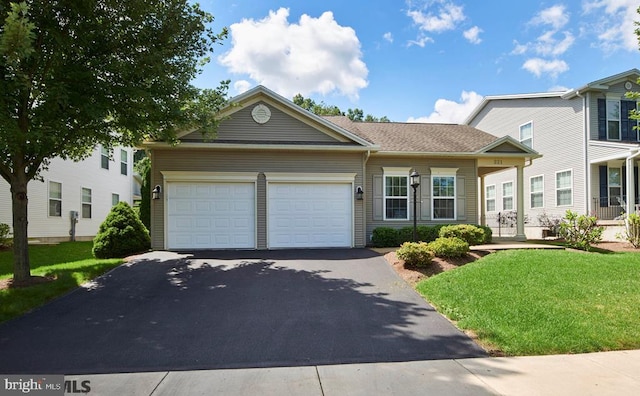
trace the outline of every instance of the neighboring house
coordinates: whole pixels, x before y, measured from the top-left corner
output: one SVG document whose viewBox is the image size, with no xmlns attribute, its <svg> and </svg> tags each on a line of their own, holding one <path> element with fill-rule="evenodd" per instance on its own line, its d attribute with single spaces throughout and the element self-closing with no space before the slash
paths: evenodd
<svg viewBox="0 0 640 396">
<path fill-rule="evenodd" d="M 487 96 L 464 123 L 499 136 L 511 136 L 544 156 L 525 168 L 525 208 L 528 219 L 527 236 L 541 237 L 540 215 L 561 218 L 568 209 L 583 214 L 595 214 L 602 223 L 621 218 L 622 213 L 636 211 L 639 203 L 637 162 L 640 157 L 640 139 L 635 120 L 629 119 L 629 110 L 636 108 L 636 102 L 625 98 L 625 92 L 640 90 L 637 84 L 640 71 L 635 69 L 590 83 L 580 88 L 562 92 L 514 95 Z M 482 216 L 490 225 L 498 214 L 513 210 L 515 204 L 513 190 L 517 184 L 514 171 L 507 171 L 486 176 L 482 181 Z M 608 239 L 615 237 L 611 233 Z"/>
<path fill-rule="evenodd" d="M 222 112 L 223 119 L 214 140 L 206 139 L 198 132 L 182 134 L 178 145 L 172 146 L 163 142 L 147 142 L 142 146 L 149 151 L 152 162 L 151 184 L 157 190 L 157 197 L 151 201 L 151 234 L 153 249 L 196 249 L 223 248 L 256 249 L 323 247 L 363 247 L 369 243 L 374 228 L 384 226 L 399 228 L 413 224 L 413 194 L 409 176 L 413 169 L 421 175 L 417 195 L 417 220 L 419 224 L 478 223 L 478 177 L 486 174 L 513 167 L 520 169 L 539 154 L 509 137 L 499 138 L 468 126 L 452 125 L 393 123 L 355 123 L 344 117 L 318 117 L 260 85 L 231 100 L 232 104 Z"/>
<path fill-rule="evenodd" d="M 89 240 L 94 237 L 100 225 L 114 204 L 120 201 L 125 201 L 131 204 L 134 186 L 133 169 L 133 149 L 117 147 L 110 151 L 98 146 L 89 158 L 79 162 L 67 161 L 57 158 L 52 160 L 48 169 L 41 174 L 43 181 L 33 180 L 28 183 L 28 235 L 30 239 L 45 242 L 52 242 L 70 240 L 72 227 L 70 211 L 77 212 L 78 219 L 75 225 L 75 239 L 80 240 Z M 0 179 L 0 223 L 12 224 L 11 198 L 9 185 L 4 179 Z"/>
</svg>

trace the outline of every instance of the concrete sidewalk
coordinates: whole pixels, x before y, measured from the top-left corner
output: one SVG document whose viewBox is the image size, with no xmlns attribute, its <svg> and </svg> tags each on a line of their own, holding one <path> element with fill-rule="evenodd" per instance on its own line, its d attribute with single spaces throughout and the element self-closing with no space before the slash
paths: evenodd
<svg viewBox="0 0 640 396">
<path fill-rule="evenodd" d="M 322 396 L 345 395 L 516 395 L 640 395 L 640 350 L 571 355 L 418 361 L 410 362 L 243 369 L 235 369 L 70 376 L 64 378 L 69 381 L 90 381 L 90 395 L 315 395 Z"/>
</svg>

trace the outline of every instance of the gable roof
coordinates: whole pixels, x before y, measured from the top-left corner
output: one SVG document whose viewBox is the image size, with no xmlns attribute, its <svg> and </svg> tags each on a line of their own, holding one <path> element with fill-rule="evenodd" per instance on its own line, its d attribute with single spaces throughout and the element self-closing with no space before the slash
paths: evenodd
<svg viewBox="0 0 640 396">
<path fill-rule="evenodd" d="M 551 92 L 519 94 L 490 95 L 484 97 L 479 105 L 467 116 L 463 122 L 464 125 L 468 125 L 490 102 L 500 100 L 526 99 L 549 98 L 561 98 L 565 95 L 567 91 L 553 91 Z"/>
<path fill-rule="evenodd" d="M 636 83 L 640 75 L 640 70 L 635 68 L 624 72 L 589 83 L 580 88 L 567 91 L 563 96 L 564 99 L 569 99 L 575 96 L 578 96 L 587 91 L 607 91 L 612 85 L 620 83 L 620 82 L 629 81 Z"/>
<path fill-rule="evenodd" d="M 380 152 L 417 153 L 433 153 L 464 154 L 477 153 L 500 138 L 467 125 L 420 123 L 353 122 L 346 116 L 325 116 L 326 119 L 358 135 L 367 140 L 380 146 Z"/>
</svg>

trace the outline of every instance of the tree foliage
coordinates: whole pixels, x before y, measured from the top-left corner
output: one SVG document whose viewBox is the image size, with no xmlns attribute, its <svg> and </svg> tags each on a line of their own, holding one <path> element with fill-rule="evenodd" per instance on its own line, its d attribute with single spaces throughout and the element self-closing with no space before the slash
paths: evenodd
<svg viewBox="0 0 640 396">
<path fill-rule="evenodd" d="M 305 98 L 300 94 L 296 94 L 293 98 L 293 103 L 317 115 L 324 116 L 342 116 L 346 115 L 349 119 L 355 122 L 390 122 L 390 120 L 385 116 L 379 118 L 368 114 L 365 116 L 363 110 L 358 108 L 353 109 L 349 108 L 345 114 L 340 108 L 334 105 L 328 105 L 323 102 L 317 103 L 313 100 L 309 98 Z"/>
<path fill-rule="evenodd" d="M 117 145 L 131 146 L 148 137 L 174 142 L 176 129 L 199 129 L 206 134 L 213 133 L 217 125 L 216 112 L 226 101 L 228 82 L 223 82 L 218 89 L 199 90 L 190 83 L 200 70 L 201 64 L 212 51 L 215 44 L 227 35 L 226 28 L 217 34 L 212 30 L 213 16 L 201 10 L 198 5 L 185 0 L 88 0 L 68 1 L 32 0 L 16 3 L 3 0 L 0 4 L 0 168 L 0 175 L 11 185 L 14 240 L 14 280 L 18 283 L 29 281 L 30 273 L 27 245 L 27 183 L 38 176 L 53 157 L 75 160 L 86 158 L 98 144 L 110 147 Z"/>
</svg>

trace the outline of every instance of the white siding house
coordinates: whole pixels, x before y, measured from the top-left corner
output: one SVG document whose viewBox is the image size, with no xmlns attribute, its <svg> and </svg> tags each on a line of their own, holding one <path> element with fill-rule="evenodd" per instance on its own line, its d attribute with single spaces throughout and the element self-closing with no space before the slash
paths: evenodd
<svg viewBox="0 0 640 396">
<path fill-rule="evenodd" d="M 629 118 L 629 111 L 637 106 L 635 101 L 627 100 L 624 94 L 629 91 L 640 91 L 637 83 L 640 71 L 634 69 L 587 84 L 581 88 L 564 92 L 487 96 L 465 121 L 466 124 L 498 136 L 508 135 L 531 147 L 543 156 L 524 169 L 525 191 L 526 232 L 528 237 L 541 237 L 540 219 L 542 214 L 554 218 L 561 218 L 567 210 L 596 215 L 603 224 L 618 224 L 623 212 L 636 211 L 639 203 L 637 162 L 640 158 L 640 141 L 635 121 Z M 498 220 L 511 210 L 512 202 L 510 183 L 515 183 L 515 173 L 510 170 L 489 175 L 481 181 L 482 206 L 480 219 L 493 227 L 498 227 Z M 510 232 L 503 222 L 501 232 Z M 613 232 L 607 239 L 615 239 Z"/>
<path fill-rule="evenodd" d="M 59 159 L 52 159 L 49 169 L 41 173 L 43 181 L 34 180 L 28 183 L 28 234 L 30 239 L 47 242 L 70 240 L 71 223 L 70 212 L 78 212 L 78 220 L 75 227 L 75 236 L 77 240 L 88 240 L 94 237 L 100 225 L 114 204 L 120 201 L 125 201 L 131 204 L 134 191 L 133 164 L 133 149 L 116 147 L 109 152 L 98 146 L 89 158 L 79 162 L 66 161 Z M 11 198 L 9 185 L 4 179 L 0 179 L 0 223 L 12 224 Z"/>
</svg>

